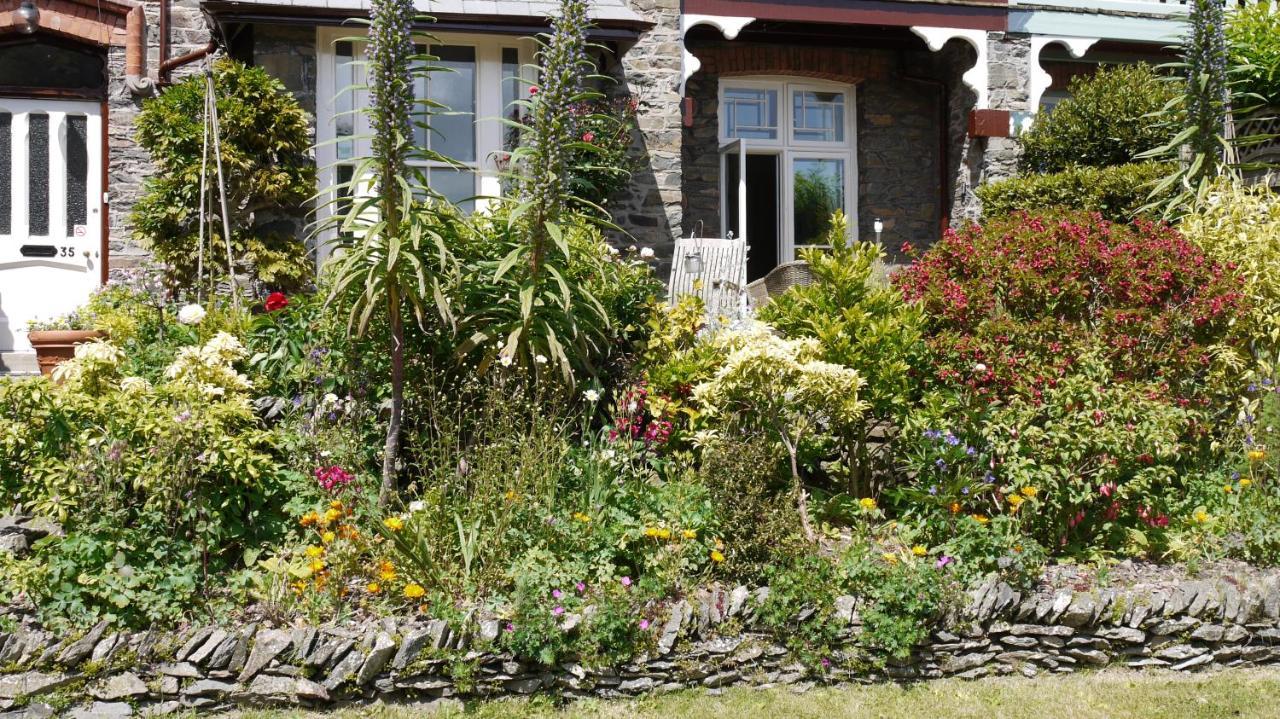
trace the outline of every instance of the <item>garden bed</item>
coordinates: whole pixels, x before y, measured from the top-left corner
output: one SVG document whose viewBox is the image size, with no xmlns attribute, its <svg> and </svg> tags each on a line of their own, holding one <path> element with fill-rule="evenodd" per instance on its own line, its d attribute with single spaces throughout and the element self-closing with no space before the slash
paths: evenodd
<svg viewBox="0 0 1280 719">
<path fill-rule="evenodd" d="M 24 708 L 38 717 L 44 705 L 61 711 L 74 706 L 121 717 L 135 712 L 155 716 L 187 709 L 211 710 L 242 706 L 325 706 L 367 702 L 489 698 L 546 693 L 564 697 L 615 697 L 696 687 L 838 684 L 1017 674 L 1063 673 L 1106 666 L 1192 671 L 1280 663 L 1280 571 L 1255 571 L 1247 586 L 1238 586 L 1239 566 L 1214 578 L 1178 579 L 1163 569 L 1151 582 L 1076 593 L 1066 589 L 1023 592 L 993 580 L 978 588 L 908 658 L 887 660 L 864 651 L 854 642 L 861 629 L 860 600 L 849 596 L 837 598 L 832 615 L 846 641 L 814 664 L 793 653 L 760 628 L 755 617 L 769 589 L 713 586 L 669 604 L 664 619 L 653 626 L 650 650 L 616 666 L 587 666 L 568 659 L 547 667 L 492 649 L 504 625 L 499 618 L 473 618 L 463 626 L 417 617 L 350 623 L 277 627 L 264 623 L 192 627 L 178 632 L 113 632 L 103 623 L 82 636 L 63 637 L 40 629 L 18 614 L 0 615 L 13 628 L 0 634 L 0 709 Z M 799 626 L 826 614 L 807 611 L 792 619 Z"/>
</svg>

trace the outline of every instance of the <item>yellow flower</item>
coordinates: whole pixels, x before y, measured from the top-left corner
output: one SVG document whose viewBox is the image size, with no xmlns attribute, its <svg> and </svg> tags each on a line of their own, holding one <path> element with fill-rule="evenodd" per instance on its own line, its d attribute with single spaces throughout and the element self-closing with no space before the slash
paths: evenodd
<svg viewBox="0 0 1280 719">
<path fill-rule="evenodd" d="M 1202 509 L 1196 511 L 1193 515 L 1194 521 L 1202 524 L 1208 521 L 1210 517 L 1206 511 Z"/>
<path fill-rule="evenodd" d="M 701 278 L 698 278 L 693 281 L 692 288 L 695 292 L 701 291 L 703 289 L 704 283 Z"/>
<path fill-rule="evenodd" d="M 1252 479 L 1244 478 L 1239 481 L 1239 486 L 1243 489 L 1249 487 L 1252 483 Z"/>
<path fill-rule="evenodd" d="M 1015 509 L 1024 501 L 1023 497 L 1015 494 L 1008 497 L 1007 500 L 1009 503 Z"/>
<path fill-rule="evenodd" d="M 981 524 L 986 524 L 990 521 L 985 515 L 979 514 L 970 515 L 973 519 Z"/>
<path fill-rule="evenodd" d="M 683 538 L 689 540 L 696 539 L 698 533 L 694 530 L 687 529 L 682 531 Z"/>
<path fill-rule="evenodd" d="M 323 571 L 326 566 L 324 561 L 320 559 L 314 559 L 309 563 L 309 568 L 313 574 L 317 574 Z"/>
<path fill-rule="evenodd" d="M 874 498 L 867 497 L 860 500 L 859 503 L 862 509 L 866 511 L 872 511 L 877 508 L 877 504 Z"/>
<path fill-rule="evenodd" d="M 296 595 L 300 595 L 306 588 L 307 584 L 303 581 L 299 580 L 294 582 L 290 585 L 292 590 Z"/>
<path fill-rule="evenodd" d="M 888 552 L 882 554 L 882 558 L 889 564 L 893 565 L 898 563 L 898 558 L 895 554 Z"/>
<path fill-rule="evenodd" d="M 1231 493 L 1234 491 L 1234 487 L 1231 485 L 1224 485 L 1223 490 L 1226 493 Z"/>
<path fill-rule="evenodd" d="M 1021 491 L 1022 495 L 1028 498 L 1034 498 L 1036 495 L 1038 490 L 1032 486 L 1022 487 Z"/>
<path fill-rule="evenodd" d="M 336 521 L 342 517 L 342 511 L 330 507 L 324 514 L 324 523 L 327 524 Z"/>
<path fill-rule="evenodd" d="M 515 502 L 518 498 L 518 494 L 513 490 L 508 490 L 504 495 L 504 499 L 509 502 Z"/>
<path fill-rule="evenodd" d="M 384 518 L 383 523 L 386 528 L 392 531 L 398 531 L 402 530 L 404 526 L 404 522 L 398 517 L 393 517 Z"/>
<path fill-rule="evenodd" d="M 409 583 L 404 589 L 404 597 L 411 599 L 415 599 L 420 598 L 425 595 L 425 589 L 421 586 L 415 583 Z"/>
<path fill-rule="evenodd" d="M 593 520 L 587 514 L 580 512 L 576 512 L 571 516 L 578 521 L 584 523 L 589 523 Z"/>
<path fill-rule="evenodd" d="M 377 582 L 371 582 L 366 585 L 366 591 L 371 594 L 379 594 L 381 591 L 381 585 Z"/>
<path fill-rule="evenodd" d="M 1247 456 L 1251 462 L 1259 462 L 1265 460 L 1267 456 L 1266 450 L 1255 449 L 1248 451 Z"/>
<path fill-rule="evenodd" d="M 672 534 L 670 529 L 665 528 L 660 528 L 657 532 L 656 536 L 660 539 L 666 540 L 671 538 Z"/>
<path fill-rule="evenodd" d="M 325 550 L 321 547 L 317 546 L 308 546 L 305 551 L 306 556 L 313 558 L 317 558 L 323 555 Z"/>
<path fill-rule="evenodd" d="M 332 531 L 325 531 L 321 536 L 322 542 L 326 544 L 331 543 L 336 539 L 336 534 Z"/>
<path fill-rule="evenodd" d="M 912 547 L 912 554 L 918 557 L 922 557 L 926 556 L 928 550 L 925 546 L 921 545 L 916 545 Z"/>
<path fill-rule="evenodd" d="M 721 563 L 725 561 L 725 555 L 721 551 L 717 550 L 712 550 L 710 554 L 712 561 L 717 563 Z"/>
<path fill-rule="evenodd" d="M 330 508 L 340 511 L 344 511 L 344 506 L 342 502 L 337 500 L 335 500 L 330 503 Z"/>
</svg>

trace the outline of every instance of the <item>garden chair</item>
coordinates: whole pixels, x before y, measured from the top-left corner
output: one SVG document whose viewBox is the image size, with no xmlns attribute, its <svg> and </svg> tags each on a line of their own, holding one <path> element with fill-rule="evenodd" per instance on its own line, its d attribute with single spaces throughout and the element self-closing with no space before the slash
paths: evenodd
<svg viewBox="0 0 1280 719">
<path fill-rule="evenodd" d="M 704 301 L 709 318 L 737 316 L 743 310 L 745 303 L 747 257 L 747 246 L 744 239 L 726 238 L 677 238 L 668 288 L 668 303 L 674 306 L 685 295 L 697 295 Z"/>
<path fill-rule="evenodd" d="M 808 262 L 800 260 L 780 264 L 761 278 L 750 283 L 747 287 L 748 296 L 753 307 L 760 307 L 768 303 L 771 299 L 784 293 L 792 286 L 802 286 L 812 284 L 813 276 Z"/>
</svg>

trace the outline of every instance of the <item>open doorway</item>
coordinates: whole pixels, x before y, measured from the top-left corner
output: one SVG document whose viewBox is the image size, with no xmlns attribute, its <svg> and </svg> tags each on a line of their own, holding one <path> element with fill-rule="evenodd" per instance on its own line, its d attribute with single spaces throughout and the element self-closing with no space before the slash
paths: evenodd
<svg viewBox="0 0 1280 719">
<path fill-rule="evenodd" d="M 746 181 L 746 235 L 750 249 L 748 256 L 748 282 L 761 278 L 779 264 L 780 173 L 779 168 L 779 156 L 775 154 L 748 154 L 745 161 Z M 727 230 L 737 237 L 741 236 L 738 193 L 730 191 L 725 194 L 727 205 L 726 212 Z M 736 152 L 726 155 L 726 188 L 738 187 L 742 164 Z"/>
</svg>

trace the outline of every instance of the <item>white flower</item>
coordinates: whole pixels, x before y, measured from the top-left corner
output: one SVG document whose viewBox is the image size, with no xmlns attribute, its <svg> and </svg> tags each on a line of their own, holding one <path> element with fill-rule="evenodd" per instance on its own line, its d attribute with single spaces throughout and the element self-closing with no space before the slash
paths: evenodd
<svg viewBox="0 0 1280 719">
<path fill-rule="evenodd" d="M 410 503 L 408 507 L 410 512 L 413 513 L 424 511 L 426 508 L 425 502 L 418 500 Z"/>
<path fill-rule="evenodd" d="M 336 394 L 332 393 L 326 393 L 322 399 L 323 403 L 327 406 L 335 405 L 339 403 L 339 399 Z"/>
<path fill-rule="evenodd" d="M 639 254 L 641 258 L 648 259 L 652 258 L 656 255 L 653 249 L 649 247 L 645 247 L 640 250 Z"/>
<path fill-rule="evenodd" d="M 610 255 L 617 255 L 621 252 L 615 247 L 609 244 L 608 251 Z"/>
<path fill-rule="evenodd" d="M 616 454 L 613 449 L 606 449 L 601 451 L 600 455 L 603 460 L 608 461 L 612 460 Z"/>
<path fill-rule="evenodd" d="M 593 403 L 598 401 L 600 397 L 599 392 L 593 389 L 588 389 L 583 393 L 586 400 Z"/>
<path fill-rule="evenodd" d="M 983 363 L 977 363 L 974 367 L 974 371 L 979 373 L 988 371 L 988 367 Z"/>
<path fill-rule="evenodd" d="M 632 401 L 627 405 L 627 409 L 628 413 L 633 414 L 638 411 L 638 402 Z"/>
<path fill-rule="evenodd" d="M 513 359 L 509 354 L 503 354 L 498 361 L 501 366 L 506 367 L 512 366 Z"/>
<path fill-rule="evenodd" d="M 537 354 L 534 359 L 537 364 L 546 364 L 548 360 L 543 354 Z"/>
<path fill-rule="evenodd" d="M 206 310 L 201 306 L 197 304 L 188 304 L 180 309 L 177 316 L 179 322 L 186 325 L 195 325 L 200 324 L 207 314 Z"/>
</svg>

